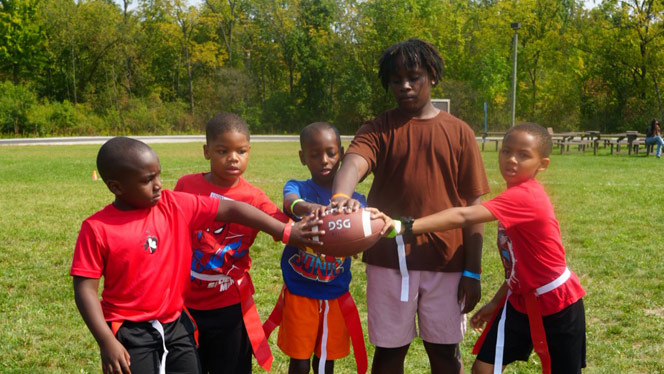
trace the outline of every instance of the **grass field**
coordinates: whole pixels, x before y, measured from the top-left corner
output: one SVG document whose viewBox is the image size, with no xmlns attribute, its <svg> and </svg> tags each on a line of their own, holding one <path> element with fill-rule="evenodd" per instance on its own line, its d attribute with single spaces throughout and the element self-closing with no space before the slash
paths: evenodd
<svg viewBox="0 0 664 374">
<path fill-rule="evenodd" d="M 664 195 L 661 191 L 664 162 L 653 157 L 612 155 L 602 151 L 600 155 L 578 154 L 553 155 L 550 168 L 540 176 L 555 206 L 570 266 L 579 276 L 588 294 L 585 299 L 587 320 L 588 366 L 584 373 L 664 373 L 664 282 L 663 271 Z M 102 182 L 90 180 L 99 146 L 0 147 L 0 373 L 99 373 L 99 353 L 95 342 L 76 310 L 69 273 L 73 249 L 81 221 L 111 201 L 112 197 Z M 307 170 L 297 159 L 298 143 L 254 143 L 246 178 L 264 190 L 277 204 L 281 204 L 281 188 L 288 178 L 308 178 Z M 264 320 L 276 300 L 281 284 L 279 261 L 281 246 L 262 233 L 252 248 L 252 276 L 256 285 L 256 303 Z M 180 175 L 208 169 L 200 143 L 153 145 L 162 160 L 164 186 L 171 189 Z M 483 270 L 483 302 L 489 299 L 501 281 L 502 271 L 495 246 L 495 224 L 486 224 Z M 406 373 L 428 373 L 428 362 L 420 341 L 414 341 L 406 361 Z M 354 278 L 351 290 L 366 326 L 363 264 L 356 260 L 353 265 Z M 504 188 L 497 166 L 496 151 L 483 152 L 493 196 Z M 272 373 L 287 373 L 287 358 L 277 349 L 274 334 L 271 344 L 275 358 Z M 538 361 L 533 354 L 529 362 L 510 367 L 506 373 L 540 373 Z M 463 359 L 468 370 L 473 360 L 470 350 L 479 333 L 469 330 L 463 343 Z M 356 369 L 352 357 L 337 361 L 336 373 L 352 373 Z M 365 181 L 358 189 L 366 194 L 369 186 Z M 368 344 L 369 360 L 374 349 Z M 264 372 L 256 366 L 255 373 Z"/>
</svg>

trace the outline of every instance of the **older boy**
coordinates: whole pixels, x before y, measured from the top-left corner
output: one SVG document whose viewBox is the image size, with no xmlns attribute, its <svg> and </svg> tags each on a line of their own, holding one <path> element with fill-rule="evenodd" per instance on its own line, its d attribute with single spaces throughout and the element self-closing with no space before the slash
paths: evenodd
<svg viewBox="0 0 664 374">
<path fill-rule="evenodd" d="M 585 294 L 576 275 L 567 268 L 558 222 L 555 217 L 552 205 L 544 189 L 534 177 L 548 167 L 552 141 L 546 129 L 534 123 L 523 123 L 511 128 L 505 135 L 499 155 L 499 167 L 508 189 L 495 198 L 476 206 L 449 209 L 414 221 L 412 227 L 413 234 L 452 229 L 490 221 L 498 220 L 498 247 L 505 270 L 505 281 L 491 301 L 481 308 L 471 319 L 471 327 L 480 328 L 487 322 L 493 322 L 476 343 L 475 353 L 479 353 L 472 369 L 473 374 L 501 373 L 505 365 L 517 360 L 527 360 L 534 347 L 541 360 L 543 373 L 579 374 L 585 365 L 586 342 L 585 333 L 585 316 L 582 298 Z"/>
<path fill-rule="evenodd" d="M 339 206 L 359 207 L 359 203 L 349 198 L 358 182 L 373 171 L 374 177 L 367 204 L 395 217 L 421 217 L 449 207 L 476 205 L 489 189 L 481 158 L 472 129 L 464 122 L 434 107 L 430 97 L 431 87 L 441 80 L 443 64 L 441 57 L 431 44 L 417 39 L 412 39 L 388 47 L 379 60 L 379 76 L 385 89 L 391 89 L 398 106 L 365 123 L 358 131 L 349 148 L 334 182 L 332 201 Z M 423 340 L 433 373 L 459 373 L 463 370 L 458 345 L 465 332 L 465 314 L 474 308 L 480 297 L 480 273 L 483 226 L 479 224 L 462 229 L 416 236 L 407 233 L 394 239 L 384 238 L 362 256 L 367 265 L 367 303 L 370 341 L 377 346 L 371 372 L 383 374 L 403 373 L 405 357 L 412 339 L 418 335 L 415 325 L 416 314 L 419 322 L 419 335 Z M 474 277 L 461 276 L 466 271 Z M 408 218 L 405 223 L 410 224 L 413 218 Z"/>
<path fill-rule="evenodd" d="M 98 153 L 97 166 L 102 178 L 115 197 L 113 202 L 84 221 L 76 244 L 71 271 L 74 281 L 75 300 L 82 317 L 99 345 L 104 373 L 164 373 L 167 367 L 169 372 L 200 373 L 200 365 L 196 353 L 193 333 L 195 328 L 189 317 L 183 313 L 184 293 L 189 283 L 191 256 L 191 234 L 193 229 L 211 219 L 234 222 L 257 228 L 296 246 L 317 246 L 310 238 L 314 234 L 305 230 L 315 223 L 284 224 L 248 204 L 163 190 L 160 177 L 161 167 L 157 156 L 151 148 L 142 142 L 127 137 L 116 137 L 105 143 Z M 98 297 L 99 280 L 103 275 L 104 283 L 101 302 Z"/>
</svg>

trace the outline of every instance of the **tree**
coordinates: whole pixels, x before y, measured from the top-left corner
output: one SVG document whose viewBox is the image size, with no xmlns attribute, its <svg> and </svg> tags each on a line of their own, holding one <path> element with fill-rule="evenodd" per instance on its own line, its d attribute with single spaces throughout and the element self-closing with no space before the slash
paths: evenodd
<svg viewBox="0 0 664 374">
<path fill-rule="evenodd" d="M 18 84 L 23 74 L 29 72 L 33 74 L 41 69 L 46 60 L 44 54 L 46 42 L 46 38 L 43 27 L 37 18 L 37 12 L 38 0 L 0 0 L 0 48 L 0 71 L 8 71 L 14 84 Z"/>
</svg>

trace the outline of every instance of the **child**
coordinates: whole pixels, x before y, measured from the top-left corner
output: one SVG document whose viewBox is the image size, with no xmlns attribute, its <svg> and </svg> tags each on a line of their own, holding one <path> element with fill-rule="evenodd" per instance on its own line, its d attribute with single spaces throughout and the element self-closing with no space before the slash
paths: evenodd
<svg viewBox="0 0 664 374">
<path fill-rule="evenodd" d="M 279 324 L 278 345 L 283 352 L 290 357 L 289 374 L 306 374 L 310 372 L 310 360 L 313 354 L 312 365 L 316 374 L 333 373 L 334 360 L 349 355 L 349 333 L 352 338 L 359 372 L 366 371 L 366 353 L 358 313 L 349 291 L 349 284 L 351 280 L 350 258 L 320 257 L 310 249 L 304 250 L 288 245 L 284 249 L 281 261 L 281 266 L 285 287 L 275 310 L 266 323 L 268 333 Z M 297 220 L 330 204 L 331 188 L 343 151 L 338 130 L 329 123 L 318 122 L 307 125 L 300 133 L 301 148 L 299 155 L 302 164 L 307 166 L 312 178 L 305 180 L 289 180 L 284 187 L 284 210 Z M 354 197 L 364 205 L 365 197 L 355 192 Z M 275 319 L 275 315 L 281 313 L 281 321 Z"/>
<path fill-rule="evenodd" d="M 526 361 L 533 348 L 540 356 L 544 373 L 578 374 L 585 365 L 585 316 L 582 298 L 585 294 L 576 275 L 567 268 L 558 222 L 555 217 L 552 205 L 546 193 L 535 177 L 549 165 L 552 142 L 548 131 L 537 124 L 525 123 L 513 127 L 505 134 L 499 156 L 499 167 L 508 189 L 495 198 L 476 206 L 449 209 L 414 221 L 411 229 L 413 234 L 452 229 L 489 221 L 498 220 L 498 247 L 505 270 L 505 281 L 491 301 L 476 312 L 471 319 L 471 327 L 478 328 L 492 321 L 476 344 L 479 353 L 472 369 L 473 374 L 500 373 L 504 366 L 516 360 Z M 479 278 L 479 273 L 468 276 Z"/>
<path fill-rule="evenodd" d="M 395 217 L 422 217 L 450 207 L 476 205 L 489 190 L 488 183 L 474 133 L 467 124 L 431 104 L 430 90 L 441 78 L 443 63 L 439 54 L 431 44 L 415 38 L 390 46 L 379 59 L 379 76 L 384 87 L 391 90 L 398 105 L 360 127 L 348 150 L 333 184 L 333 202 L 335 206 L 356 208 L 360 205 L 349 197 L 358 182 L 372 172 L 374 176 L 367 204 Z M 367 302 L 369 338 L 376 347 L 372 369 L 374 373 L 403 373 L 405 357 L 412 339 L 418 335 L 415 323 L 416 318 L 433 373 L 460 373 L 462 369 L 458 344 L 463 338 L 465 330 L 465 313 L 472 310 L 480 298 L 480 281 L 471 277 L 461 276 L 464 269 L 478 274 L 481 268 L 481 257 L 483 226 L 479 224 L 447 232 L 437 232 L 415 237 L 411 235 L 399 236 L 395 239 L 384 238 L 362 255 L 367 265 Z"/>
<path fill-rule="evenodd" d="M 191 258 L 191 237 L 192 229 L 212 219 L 227 222 L 236 222 L 257 228 L 296 246 L 317 246 L 309 227 L 322 222 L 304 222 L 296 224 L 284 224 L 248 204 L 163 190 L 160 177 L 161 167 L 156 153 L 144 143 L 127 137 L 116 137 L 108 141 L 100 148 L 97 158 L 97 165 L 100 175 L 116 199 L 112 203 L 83 221 L 74 252 L 72 267 L 70 272 L 73 277 L 75 300 L 82 317 L 99 345 L 103 373 L 164 373 L 167 366 L 169 372 L 200 373 L 200 364 L 195 350 L 194 325 L 183 309 L 184 293 L 188 286 Z M 101 302 L 98 297 L 99 280 L 103 275 L 104 283 Z"/>
<path fill-rule="evenodd" d="M 252 372 L 251 356 L 253 351 L 260 365 L 269 371 L 272 358 L 253 300 L 254 289 L 248 272 L 251 264 L 249 250 L 259 230 L 233 223 L 211 221 L 200 227 L 205 233 L 198 233 L 194 239 L 194 254 L 191 266 L 191 286 L 185 302 L 199 329 L 199 351 L 203 373 L 217 374 L 222 373 L 239 374 Z M 174 190 L 225 199 L 245 202 L 286 223 L 288 219 L 261 190 L 247 182 L 242 176 L 248 166 L 250 149 L 250 135 L 247 123 L 236 114 L 222 113 L 214 116 L 206 125 L 206 143 L 203 147 L 205 158 L 210 161 L 210 172 L 185 175 L 178 180 Z M 206 247 L 208 234 L 211 245 Z M 218 247 L 224 250 L 217 252 Z"/>
</svg>

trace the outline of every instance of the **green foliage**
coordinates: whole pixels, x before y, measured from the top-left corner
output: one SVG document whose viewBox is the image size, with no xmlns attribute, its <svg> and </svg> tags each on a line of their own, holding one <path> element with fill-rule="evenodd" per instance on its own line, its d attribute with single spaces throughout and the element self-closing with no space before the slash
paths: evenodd
<svg viewBox="0 0 664 374">
<path fill-rule="evenodd" d="M 33 73 L 40 70 L 45 61 L 44 50 L 46 43 L 45 34 L 40 20 L 37 16 L 37 8 L 38 0 L 2 0 L 0 4 L 0 67 L 4 67 L 12 79 L 14 84 L 18 84 L 20 80 L 27 73 Z"/>
<path fill-rule="evenodd" d="M 162 103 L 158 96 L 154 95 L 145 99 L 134 99 L 127 103 L 122 112 L 121 127 L 121 132 L 131 134 L 144 132 L 154 134 L 168 134 L 176 132 L 191 132 L 193 129 L 187 124 L 187 120 L 183 118 L 186 114 L 187 104 L 181 101 Z"/>
<path fill-rule="evenodd" d="M 651 118 L 664 116 L 664 94 L 661 87 L 664 74 L 664 4 L 653 0 L 605 0 L 589 11 L 580 0 L 433 1 L 429 0 L 208 0 L 193 8 L 184 0 L 99 1 L 95 0 L 0 0 L 0 79 L 28 85 L 40 102 L 82 104 L 112 131 L 144 132 L 192 130 L 200 127 L 214 112 L 233 111 L 251 116 L 252 127 L 267 132 L 297 132 L 307 122 L 322 120 L 335 122 L 346 133 L 352 133 L 363 121 L 395 105 L 376 77 L 378 57 L 388 45 L 413 37 L 429 40 L 438 48 L 446 64 L 443 79 L 433 92 L 435 98 L 450 98 L 453 112 L 481 132 L 483 120 L 483 102 L 487 102 L 489 126 L 496 131 L 509 125 L 512 105 L 512 22 L 519 22 L 516 120 L 534 121 L 560 130 L 596 129 L 607 132 L 642 128 Z M 178 116 L 166 109 L 167 118 L 154 118 L 154 95 L 165 108 L 183 108 Z M 31 132 L 63 127 L 41 124 Z M 129 9 L 120 6 L 130 3 L 136 7 Z M 12 126 L 2 132 L 15 133 Z"/>
<path fill-rule="evenodd" d="M 34 131 L 28 120 L 28 116 L 32 107 L 36 104 L 37 100 L 36 94 L 27 87 L 20 85 L 14 85 L 10 81 L 0 82 L 0 128 L 3 133 L 12 133 L 16 135 L 23 135 Z"/>
</svg>

